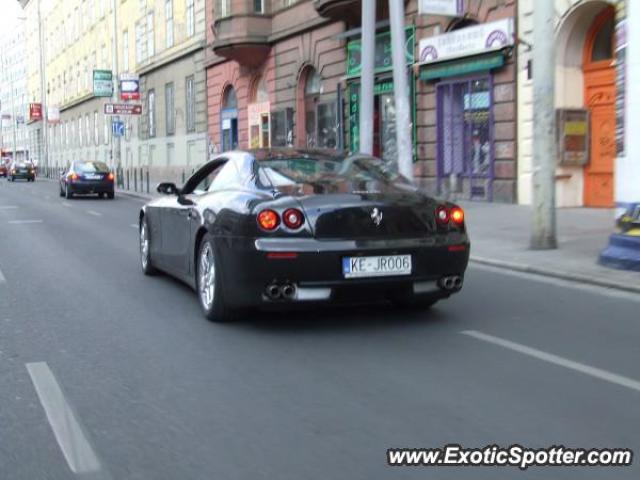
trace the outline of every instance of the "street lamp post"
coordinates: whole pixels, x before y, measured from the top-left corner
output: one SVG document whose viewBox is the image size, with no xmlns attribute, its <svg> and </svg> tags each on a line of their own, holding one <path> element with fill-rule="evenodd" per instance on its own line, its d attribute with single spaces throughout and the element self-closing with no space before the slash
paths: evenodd
<svg viewBox="0 0 640 480">
<path fill-rule="evenodd" d="M 46 87 L 45 57 L 44 48 L 44 32 L 42 26 L 41 4 L 41 0 L 38 0 L 37 7 L 38 35 L 39 33 L 39 52 L 40 74 L 40 81 L 42 118 L 43 142 L 43 162 L 48 175 L 49 168 L 48 153 L 48 137 Z"/>
</svg>

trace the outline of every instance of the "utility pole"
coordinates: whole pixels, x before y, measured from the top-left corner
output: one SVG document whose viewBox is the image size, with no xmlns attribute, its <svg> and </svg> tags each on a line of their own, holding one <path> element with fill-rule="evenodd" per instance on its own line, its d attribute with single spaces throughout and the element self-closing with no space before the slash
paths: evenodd
<svg viewBox="0 0 640 480">
<path fill-rule="evenodd" d="M 557 249 L 556 230 L 555 185 L 556 152 L 555 145 L 555 107 L 554 103 L 555 85 L 555 12 L 553 0 L 539 0 L 534 11 L 533 60 L 533 170 L 532 174 L 533 190 L 533 218 L 531 240 L 531 249 Z"/>
<path fill-rule="evenodd" d="M 118 26 L 117 19 L 117 8 L 118 0 L 112 0 L 113 15 L 112 16 L 112 67 L 113 89 L 112 102 L 117 103 L 118 101 L 119 81 L 118 74 L 118 51 L 117 30 Z M 114 135 L 112 129 L 112 140 L 111 144 L 112 148 L 112 162 L 114 163 L 113 167 L 118 168 L 120 163 L 120 157 L 121 137 L 117 137 Z M 112 118 L 117 122 L 120 120 L 118 116 Z"/>
<path fill-rule="evenodd" d="M 374 109 L 374 72 L 375 68 L 376 0 L 362 0 L 361 54 L 360 99 L 359 126 L 359 152 L 370 155 L 373 153 Z"/>
<path fill-rule="evenodd" d="M 413 182 L 413 151 L 411 135 L 411 120 L 408 85 L 408 77 L 405 52 L 406 50 L 404 2 L 397 0 L 389 0 L 389 14 L 390 20 L 394 89 L 394 95 L 396 114 L 396 137 L 399 172 Z"/>
<path fill-rule="evenodd" d="M 43 130 L 43 162 L 47 173 L 49 168 L 48 153 L 48 125 L 46 91 L 46 80 L 44 48 L 44 34 L 42 26 L 41 5 L 41 0 L 37 0 L 37 15 L 39 39 L 39 51 L 41 91 L 42 128 Z"/>
</svg>

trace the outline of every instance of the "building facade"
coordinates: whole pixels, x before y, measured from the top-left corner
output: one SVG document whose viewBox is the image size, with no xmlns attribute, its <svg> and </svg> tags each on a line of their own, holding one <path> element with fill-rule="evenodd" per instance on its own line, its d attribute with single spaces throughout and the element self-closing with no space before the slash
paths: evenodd
<svg viewBox="0 0 640 480">
<path fill-rule="evenodd" d="M 14 28 L 0 33 L 0 144 L 1 156 L 6 159 L 25 160 L 29 158 L 28 139 L 26 121 L 28 110 L 26 72 L 27 65 L 25 55 L 26 51 L 24 29 L 20 23 Z"/>
<path fill-rule="evenodd" d="M 302 0 L 244 1 L 210 0 L 207 5 L 208 40 L 206 57 L 209 140 L 209 152 L 222 151 L 237 147 L 286 146 L 359 149 L 360 1 Z M 455 18 L 420 14 L 418 0 L 405 1 L 407 46 L 406 56 L 412 114 L 410 126 L 414 145 L 415 176 L 417 183 L 430 193 L 450 197 L 513 202 L 516 198 L 516 76 L 514 46 L 515 1 L 468 1 Z M 374 117 L 374 155 L 393 160 L 396 156 L 394 89 L 391 64 L 388 2 L 377 2 L 377 15 Z M 438 58 L 425 52 L 431 38 L 431 48 L 457 41 L 467 42 L 469 48 L 447 54 L 445 46 Z"/>
<path fill-rule="evenodd" d="M 49 166 L 61 167 L 80 159 L 102 160 L 123 173 L 143 168 L 154 182 L 171 174 L 173 179 L 184 166 L 200 164 L 206 160 L 206 140 L 205 81 L 203 62 L 205 38 L 205 19 L 204 0 L 82 0 L 72 2 L 60 0 L 41 1 L 21 0 L 26 17 L 29 101 L 36 105 L 44 103 L 41 95 L 40 51 L 44 56 L 45 110 L 41 118 L 31 118 L 31 141 L 37 152 L 42 152 L 43 137 L 42 124 L 47 124 Z M 142 105 L 141 115 L 112 115 L 107 105 L 112 103 Z M 114 90 L 112 95 L 94 90 L 94 74 L 110 73 Z M 40 50 L 39 26 L 43 32 L 45 48 Z M 38 25 L 38 6 L 40 2 L 41 13 L 42 24 Z M 121 91 L 122 85 L 133 86 L 133 90 Z"/>
<path fill-rule="evenodd" d="M 625 59 L 617 59 L 615 36 L 616 6 L 623 4 L 614 0 L 578 0 L 570 2 L 556 0 L 556 78 L 555 103 L 558 110 L 558 165 L 556 177 L 556 204 L 561 207 L 614 207 L 615 167 L 618 151 L 616 137 L 616 126 L 624 116 L 625 102 L 617 90 L 618 68 L 624 67 Z M 518 157 L 519 203 L 531 204 L 531 187 L 533 116 L 531 71 L 529 67 L 532 56 L 531 49 L 521 45 L 519 52 L 518 133 L 519 153 Z M 519 32 L 525 46 L 533 42 L 533 10 L 536 2 L 532 0 L 519 0 Z"/>
</svg>

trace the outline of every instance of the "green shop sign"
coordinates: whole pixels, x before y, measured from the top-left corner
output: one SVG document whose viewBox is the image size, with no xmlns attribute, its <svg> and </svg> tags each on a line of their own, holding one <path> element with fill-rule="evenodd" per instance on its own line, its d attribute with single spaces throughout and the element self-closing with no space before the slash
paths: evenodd
<svg viewBox="0 0 640 480">
<path fill-rule="evenodd" d="M 111 70 L 93 70 L 93 93 L 95 97 L 111 97 L 113 94 L 113 76 Z"/>
<path fill-rule="evenodd" d="M 392 59 L 391 38 L 390 31 L 376 34 L 375 45 L 375 72 L 378 73 L 388 71 L 392 69 Z M 356 77 L 361 75 L 361 39 L 350 41 L 347 46 L 347 77 Z M 405 55 L 407 64 L 414 64 L 414 58 L 415 32 L 415 26 L 410 26 L 405 29 L 406 41 Z"/>
<path fill-rule="evenodd" d="M 457 76 L 499 68 L 504 65 L 504 56 L 502 52 L 489 53 L 491 54 L 478 55 L 466 58 L 438 63 L 427 64 L 422 66 L 420 72 L 420 79 L 426 81 Z"/>
</svg>

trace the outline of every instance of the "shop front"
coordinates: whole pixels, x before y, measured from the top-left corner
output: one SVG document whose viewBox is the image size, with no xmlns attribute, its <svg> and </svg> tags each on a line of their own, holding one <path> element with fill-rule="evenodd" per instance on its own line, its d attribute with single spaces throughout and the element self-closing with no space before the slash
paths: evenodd
<svg viewBox="0 0 640 480">
<path fill-rule="evenodd" d="M 394 96 L 394 85 L 392 75 L 391 43 L 390 32 L 383 32 L 376 35 L 374 92 L 374 118 L 373 151 L 374 156 L 394 161 L 397 160 L 396 125 L 396 112 Z M 349 41 L 347 48 L 347 84 L 349 115 L 349 151 L 359 151 L 359 115 L 360 95 L 361 45 L 360 39 Z M 412 115 L 412 122 L 411 126 L 415 157 L 415 117 L 416 113 L 415 102 L 415 78 L 410 68 L 414 61 L 415 28 L 409 26 L 406 30 L 406 48 L 407 72 L 409 79 L 410 102 Z"/>
<path fill-rule="evenodd" d="M 515 184 L 514 159 L 501 156 L 500 163 L 496 164 L 496 143 L 512 142 L 515 129 L 512 118 L 496 115 L 497 108 L 501 112 L 508 111 L 513 98 L 503 94 L 504 88 L 496 89 L 495 74 L 505 67 L 514 44 L 513 19 L 508 19 L 469 26 L 436 36 L 420 40 L 420 80 L 434 86 L 436 97 L 435 153 L 436 158 L 437 193 L 451 198 L 476 199 L 490 201 L 494 200 L 494 182 L 498 176 L 501 183 L 501 199 L 513 202 L 515 195 L 514 187 L 508 187 Z"/>
</svg>

